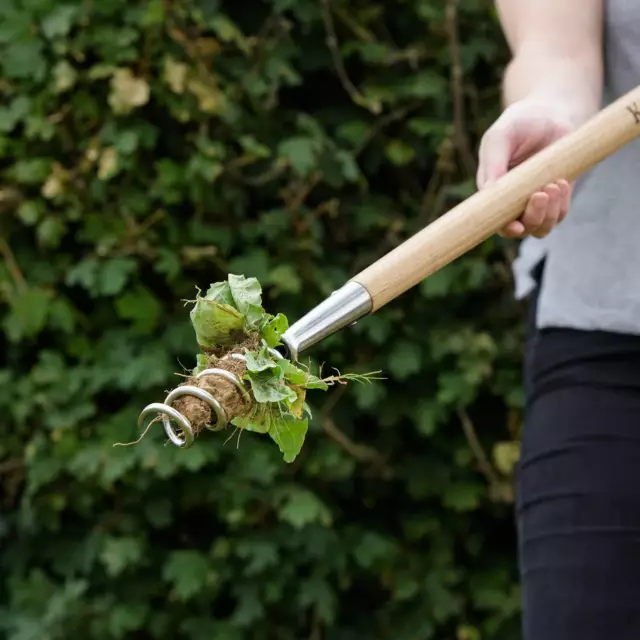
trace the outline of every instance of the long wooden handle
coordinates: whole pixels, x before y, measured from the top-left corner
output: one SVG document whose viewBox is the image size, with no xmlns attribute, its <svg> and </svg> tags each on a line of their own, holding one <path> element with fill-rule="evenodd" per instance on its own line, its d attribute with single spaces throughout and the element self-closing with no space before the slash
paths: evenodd
<svg viewBox="0 0 640 640">
<path fill-rule="evenodd" d="M 375 311 L 482 242 L 521 215 L 531 195 L 548 184 L 560 179 L 572 181 L 640 135 L 640 86 L 606 107 L 578 129 L 557 141 L 513 169 L 491 186 L 474 194 L 351 279 L 365 287 L 371 296 Z"/>
</svg>

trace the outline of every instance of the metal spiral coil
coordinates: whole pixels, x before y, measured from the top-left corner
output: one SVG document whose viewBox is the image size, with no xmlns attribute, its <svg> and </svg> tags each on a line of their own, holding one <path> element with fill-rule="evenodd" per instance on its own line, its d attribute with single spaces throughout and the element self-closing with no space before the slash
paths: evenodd
<svg viewBox="0 0 640 640">
<path fill-rule="evenodd" d="M 165 431 L 171 443 L 180 448 L 189 448 L 194 442 L 194 433 L 191 423 L 188 418 L 171 406 L 177 398 L 187 395 L 193 396 L 207 403 L 211 408 L 216 417 L 215 422 L 205 425 L 206 430 L 217 431 L 225 428 L 229 421 L 225 410 L 218 400 L 210 393 L 204 389 L 191 385 L 183 385 L 172 390 L 166 397 L 163 403 L 151 403 L 144 408 L 139 415 L 138 422 L 138 429 L 142 428 L 145 420 L 151 414 L 160 414 Z M 195 376 L 197 380 L 204 376 L 212 375 L 220 377 L 232 383 L 241 394 L 246 404 L 250 406 L 252 401 L 250 394 L 243 382 L 234 374 L 226 370 L 218 368 L 210 368 L 202 371 Z M 246 361 L 245 355 L 235 353 L 223 357 L 222 360 L 234 359 Z M 270 354 L 279 359 L 283 357 L 276 349 L 269 349 Z M 172 425 L 172 419 L 180 426 L 180 433 Z"/>
</svg>

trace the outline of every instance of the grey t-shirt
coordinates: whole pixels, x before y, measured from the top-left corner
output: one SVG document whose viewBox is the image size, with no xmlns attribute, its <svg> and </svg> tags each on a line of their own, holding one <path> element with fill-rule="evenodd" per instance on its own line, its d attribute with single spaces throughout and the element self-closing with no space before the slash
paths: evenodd
<svg viewBox="0 0 640 640">
<path fill-rule="evenodd" d="M 527 297 L 534 285 L 530 272 L 544 257 L 545 267 L 539 296 L 537 321 L 538 327 L 558 327 L 640 334 L 640 139 L 636 139 L 595 167 L 576 182 L 569 212 L 565 220 L 544 239 L 527 238 L 520 245 L 519 255 L 513 265 L 517 298 Z M 605 0 L 605 104 L 619 97 L 640 84 L 640 0 Z"/>
</svg>

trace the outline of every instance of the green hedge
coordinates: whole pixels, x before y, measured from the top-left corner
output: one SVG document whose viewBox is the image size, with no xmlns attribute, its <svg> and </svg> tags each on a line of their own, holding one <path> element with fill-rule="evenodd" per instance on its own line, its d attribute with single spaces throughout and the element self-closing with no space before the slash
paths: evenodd
<svg viewBox="0 0 640 640">
<path fill-rule="evenodd" d="M 0 5 L 0 214 L 2 357 L 0 380 L 1 413 L 0 626 L 9 640 L 176 638 L 195 640 L 427 640 L 510 640 L 519 637 L 519 606 L 511 484 L 519 428 L 522 312 L 512 301 L 508 246 L 494 238 L 367 319 L 321 344 L 313 358 L 345 372 L 383 369 L 388 380 L 310 397 L 315 416 L 301 457 L 289 466 L 266 438 L 205 435 L 187 452 L 167 445 L 159 425 L 137 447 L 113 448 L 113 443 L 137 437 L 137 413 L 180 381 L 175 374 L 194 366 L 196 345 L 183 300 L 232 271 L 261 279 L 267 310 L 298 317 L 363 268 L 472 192 L 478 138 L 498 112 L 500 74 L 507 53 L 489 2 L 469 0 L 459 4 L 421 0 L 382 2 L 327 0 L 218 1 L 214 0 L 4 0 Z"/>
</svg>

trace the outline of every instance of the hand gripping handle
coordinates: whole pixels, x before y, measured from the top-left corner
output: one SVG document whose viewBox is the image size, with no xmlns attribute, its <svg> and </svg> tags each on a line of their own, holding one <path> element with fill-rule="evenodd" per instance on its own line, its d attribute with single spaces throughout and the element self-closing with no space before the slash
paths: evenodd
<svg viewBox="0 0 640 640">
<path fill-rule="evenodd" d="M 371 297 L 373 312 L 380 308 L 440 269 L 481 243 L 521 215 L 531 195 L 551 182 L 561 179 L 572 181 L 640 135 L 640 87 L 637 87 L 602 110 L 579 128 L 536 154 L 510 171 L 494 184 L 471 196 L 351 279 L 365 287 Z"/>
</svg>

